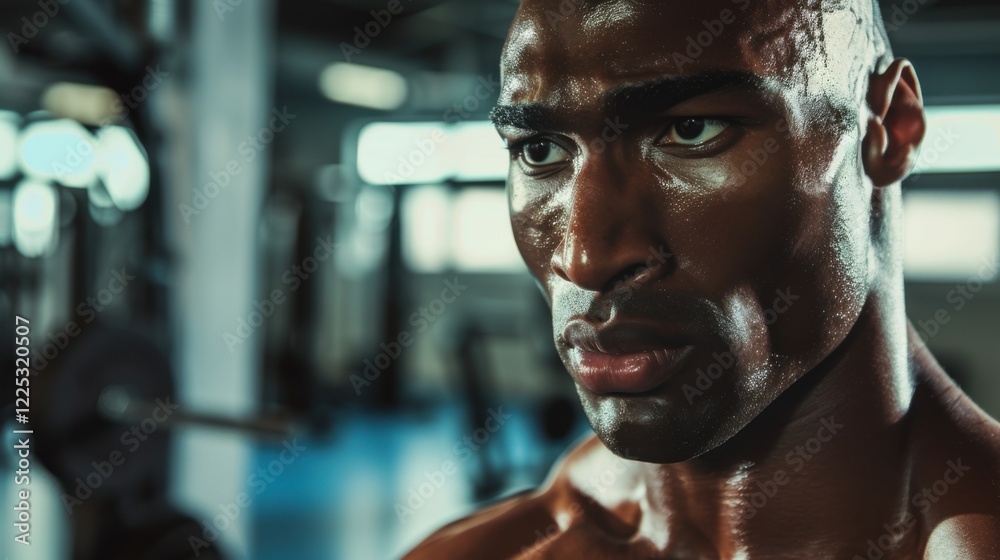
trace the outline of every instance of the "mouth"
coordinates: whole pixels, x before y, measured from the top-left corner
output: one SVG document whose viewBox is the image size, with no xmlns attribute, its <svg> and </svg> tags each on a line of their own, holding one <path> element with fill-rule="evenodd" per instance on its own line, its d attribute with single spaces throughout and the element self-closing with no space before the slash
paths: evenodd
<svg viewBox="0 0 1000 560">
<path fill-rule="evenodd" d="M 572 348 L 569 352 L 570 361 L 580 383 L 592 392 L 600 394 L 619 393 L 635 394 L 647 392 L 661 385 L 668 380 L 683 358 L 688 354 L 692 347 L 686 347 L 658 349 L 626 354 L 610 354 L 586 351 L 579 348 Z"/>
<path fill-rule="evenodd" d="M 677 332 L 663 332 L 657 328 L 638 324 L 618 324 L 599 329 L 585 321 L 572 321 L 567 327 L 563 336 L 569 347 L 566 351 L 568 366 L 578 382 L 592 392 L 600 394 L 620 393 L 631 394 L 645 393 L 660 386 L 673 376 L 686 356 L 692 351 L 691 338 Z"/>
</svg>

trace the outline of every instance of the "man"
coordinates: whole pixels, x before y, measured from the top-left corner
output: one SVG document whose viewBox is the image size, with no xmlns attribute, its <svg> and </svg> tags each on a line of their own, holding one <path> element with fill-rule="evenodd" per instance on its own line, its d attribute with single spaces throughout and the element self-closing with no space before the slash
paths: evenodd
<svg viewBox="0 0 1000 560">
<path fill-rule="evenodd" d="M 552 308 L 555 342 L 597 436 L 569 452 L 542 487 L 440 529 L 410 554 L 409 558 L 566 558 L 777 559 L 1000 558 L 1000 426 L 981 411 L 946 377 L 906 319 L 903 305 L 900 184 L 914 163 L 926 127 L 916 72 L 906 60 L 892 58 L 878 9 L 868 0 L 716 0 L 693 2 L 657 0 L 524 0 L 511 27 L 502 59 L 502 92 L 493 118 L 511 153 L 508 193 L 517 244 Z"/>
</svg>

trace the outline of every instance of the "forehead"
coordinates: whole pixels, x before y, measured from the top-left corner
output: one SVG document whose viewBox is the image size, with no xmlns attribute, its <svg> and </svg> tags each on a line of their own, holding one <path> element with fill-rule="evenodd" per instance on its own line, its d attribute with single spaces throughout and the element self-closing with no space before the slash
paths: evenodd
<svg viewBox="0 0 1000 560">
<path fill-rule="evenodd" d="M 718 0 L 602 0 L 524 0 L 510 31 L 501 64 L 502 82 L 501 103 L 525 103 L 542 102 L 563 105 L 583 104 L 619 84 L 643 81 L 671 75 L 690 75 L 719 70 L 747 71 L 777 82 L 785 89 L 804 95 L 859 97 L 860 72 L 874 56 L 871 35 L 871 3 L 866 1 Z"/>
</svg>

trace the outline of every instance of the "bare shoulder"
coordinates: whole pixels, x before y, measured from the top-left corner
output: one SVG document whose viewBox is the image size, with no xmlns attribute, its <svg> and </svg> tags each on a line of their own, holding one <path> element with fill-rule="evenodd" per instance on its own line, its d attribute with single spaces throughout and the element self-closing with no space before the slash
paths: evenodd
<svg viewBox="0 0 1000 560">
<path fill-rule="evenodd" d="M 924 560 L 947 560 L 955 558 L 962 558 L 968 560 L 994 560 L 1000 558 L 1000 515 L 979 513 L 967 513 L 949 517 L 937 525 L 930 534 L 923 556 Z"/>
<path fill-rule="evenodd" d="M 981 409 L 949 380 L 931 382 L 933 389 L 933 403 L 927 405 L 922 419 L 914 425 L 916 441 L 915 449 L 920 460 L 913 479 L 911 505 L 923 520 L 926 533 L 925 560 L 964 558 L 972 560 L 987 559 L 1000 559 L 1000 424 Z"/>
<path fill-rule="evenodd" d="M 578 500 L 579 468 L 610 453 L 593 435 L 567 452 L 556 464 L 540 488 L 496 503 L 469 516 L 451 523 L 434 532 L 403 558 L 407 560 L 455 558 L 504 559 L 527 555 L 540 543 L 561 532 L 584 514 Z"/>
<path fill-rule="evenodd" d="M 476 558 L 493 559 L 508 558 L 514 555 L 523 539 L 519 534 L 532 525 L 544 526 L 549 519 L 544 492 L 531 492 L 504 500 L 440 528 L 429 536 L 405 556 L 403 560 L 434 560 L 450 558 Z"/>
<path fill-rule="evenodd" d="M 989 418 L 989 423 L 980 423 L 973 428 L 954 433 L 956 438 L 924 464 L 925 474 L 913 494 L 912 506 L 923 513 L 927 530 L 927 537 L 924 555 L 924 560 L 942 560 L 956 558 L 971 560 L 1000 560 L 1000 434 L 1000 427 Z"/>
</svg>

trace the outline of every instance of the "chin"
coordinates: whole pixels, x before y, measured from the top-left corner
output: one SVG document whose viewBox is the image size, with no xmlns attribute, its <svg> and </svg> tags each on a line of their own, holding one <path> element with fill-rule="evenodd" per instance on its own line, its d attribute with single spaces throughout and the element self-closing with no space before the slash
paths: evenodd
<svg viewBox="0 0 1000 560">
<path fill-rule="evenodd" d="M 599 395 L 578 387 L 578 391 L 587 418 L 596 435 L 609 450 L 622 458 L 649 463 L 675 463 L 690 460 L 716 448 L 738 432 L 739 427 L 729 425 L 734 419 L 734 415 L 719 403 L 703 402 L 694 407 L 685 402 L 677 402 L 665 396 L 629 395 L 610 394 Z"/>
</svg>

